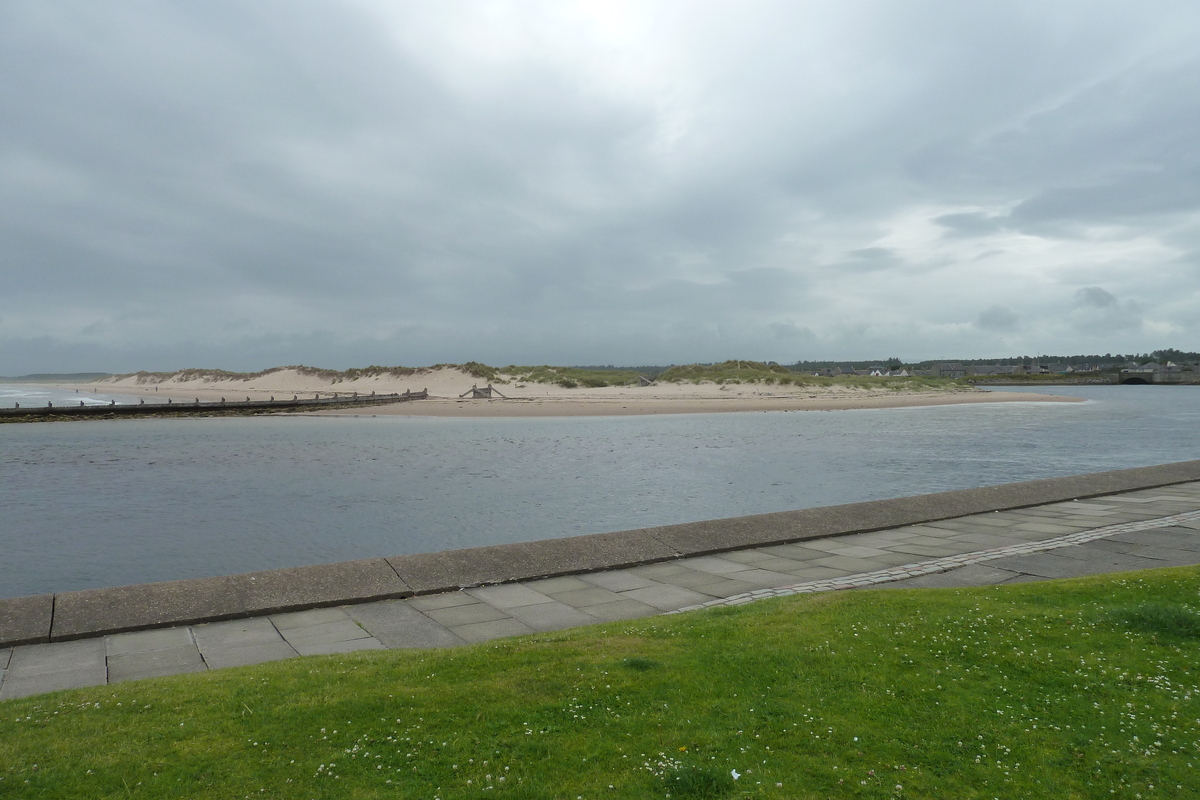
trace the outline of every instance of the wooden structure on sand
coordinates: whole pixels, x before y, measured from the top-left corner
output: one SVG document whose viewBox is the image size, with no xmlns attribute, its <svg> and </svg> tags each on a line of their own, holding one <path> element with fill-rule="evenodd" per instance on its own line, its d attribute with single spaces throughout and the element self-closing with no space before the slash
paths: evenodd
<svg viewBox="0 0 1200 800">
<path fill-rule="evenodd" d="M 465 398 L 469 395 L 471 399 L 491 399 L 494 395 L 506 399 L 510 399 L 502 394 L 489 383 L 485 388 L 478 388 L 477 385 L 473 385 L 470 390 L 458 396 L 460 399 Z"/>
</svg>

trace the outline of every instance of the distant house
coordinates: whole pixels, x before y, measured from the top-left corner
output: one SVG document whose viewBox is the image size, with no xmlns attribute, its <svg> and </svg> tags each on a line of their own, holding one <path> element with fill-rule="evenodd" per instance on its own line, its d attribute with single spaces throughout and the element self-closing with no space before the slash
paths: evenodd
<svg viewBox="0 0 1200 800">
<path fill-rule="evenodd" d="M 962 378 L 967 376 L 967 369 L 959 362 L 938 363 L 934 369 L 935 374 L 940 377 L 951 378 Z"/>
</svg>

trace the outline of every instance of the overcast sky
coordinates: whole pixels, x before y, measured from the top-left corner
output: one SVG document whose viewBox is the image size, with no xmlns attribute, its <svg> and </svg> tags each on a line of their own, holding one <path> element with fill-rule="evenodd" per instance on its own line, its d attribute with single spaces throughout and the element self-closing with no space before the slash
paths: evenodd
<svg viewBox="0 0 1200 800">
<path fill-rule="evenodd" d="M 1200 349 L 1200 3 L 1180 2 L 885 0 L 615 2 L 169 1 L 7 0 L 0 5 L 0 374 L 214 367 L 243 371 L 296 363 L 333 368 L 478 360 L 493 364 L 664 364 L 739 358 L 765 360 L 970 357 Z"/>
</svg>

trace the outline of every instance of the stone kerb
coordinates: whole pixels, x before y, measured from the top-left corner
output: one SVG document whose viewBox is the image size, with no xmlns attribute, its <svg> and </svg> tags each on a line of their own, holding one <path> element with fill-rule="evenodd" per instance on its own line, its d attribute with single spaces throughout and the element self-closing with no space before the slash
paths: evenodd
<svg viewBox="0 0 1200 800">
<path fill-rule="evenodd" d="M 119 632 L 451 591 L 469 587 L 618 568 L 704 554 L 850 534 L 1200 480 L 1200 461 L 1186 462 L 916 496 L 609 533 L 259 572 L 239 575 L 77 591 L 0 600 L 0 647 L 37 642 L 58 641 Z"/>
</svg>

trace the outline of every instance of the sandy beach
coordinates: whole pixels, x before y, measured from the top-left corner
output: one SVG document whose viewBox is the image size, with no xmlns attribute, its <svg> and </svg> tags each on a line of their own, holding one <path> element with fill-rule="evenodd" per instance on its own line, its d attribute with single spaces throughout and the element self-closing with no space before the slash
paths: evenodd
<svg viewBox="0 0 1200 800">
<path fill-rule="evenodd" d="M 464 417 L 576 416 L 788 411 L 819 411 L 1003 402 L 1074 402 L 1079 398 L 1016 392 L 985 391 L 973 388 L 925 391 L 899 391 L 848 386 L 782 386 L 770 384 L 657 383 L 647 386 L 615 386 L 595 388 L 572 388 L 536 383 L 493 383 L 495 393 L 491 399 L 470 398 L 471 387 L 485 388 L 489 382 L 452 367 L 421 369 L 408 376 L 374 375 L 351 380 L 304 373 L 294 369 L 278 369 L 256 377 L 215 380 L 185 373 L 166 377 L 142 375 L 110 378 L 87 384 L 55 384 L 63 388 L 177 399 L 236 400 L 344 395 L 356 392 L 361 395 L 428 391 L 429 399 L 373 407 L 306 412 L 315 415 L 396 415 Z"/>
</svg>

